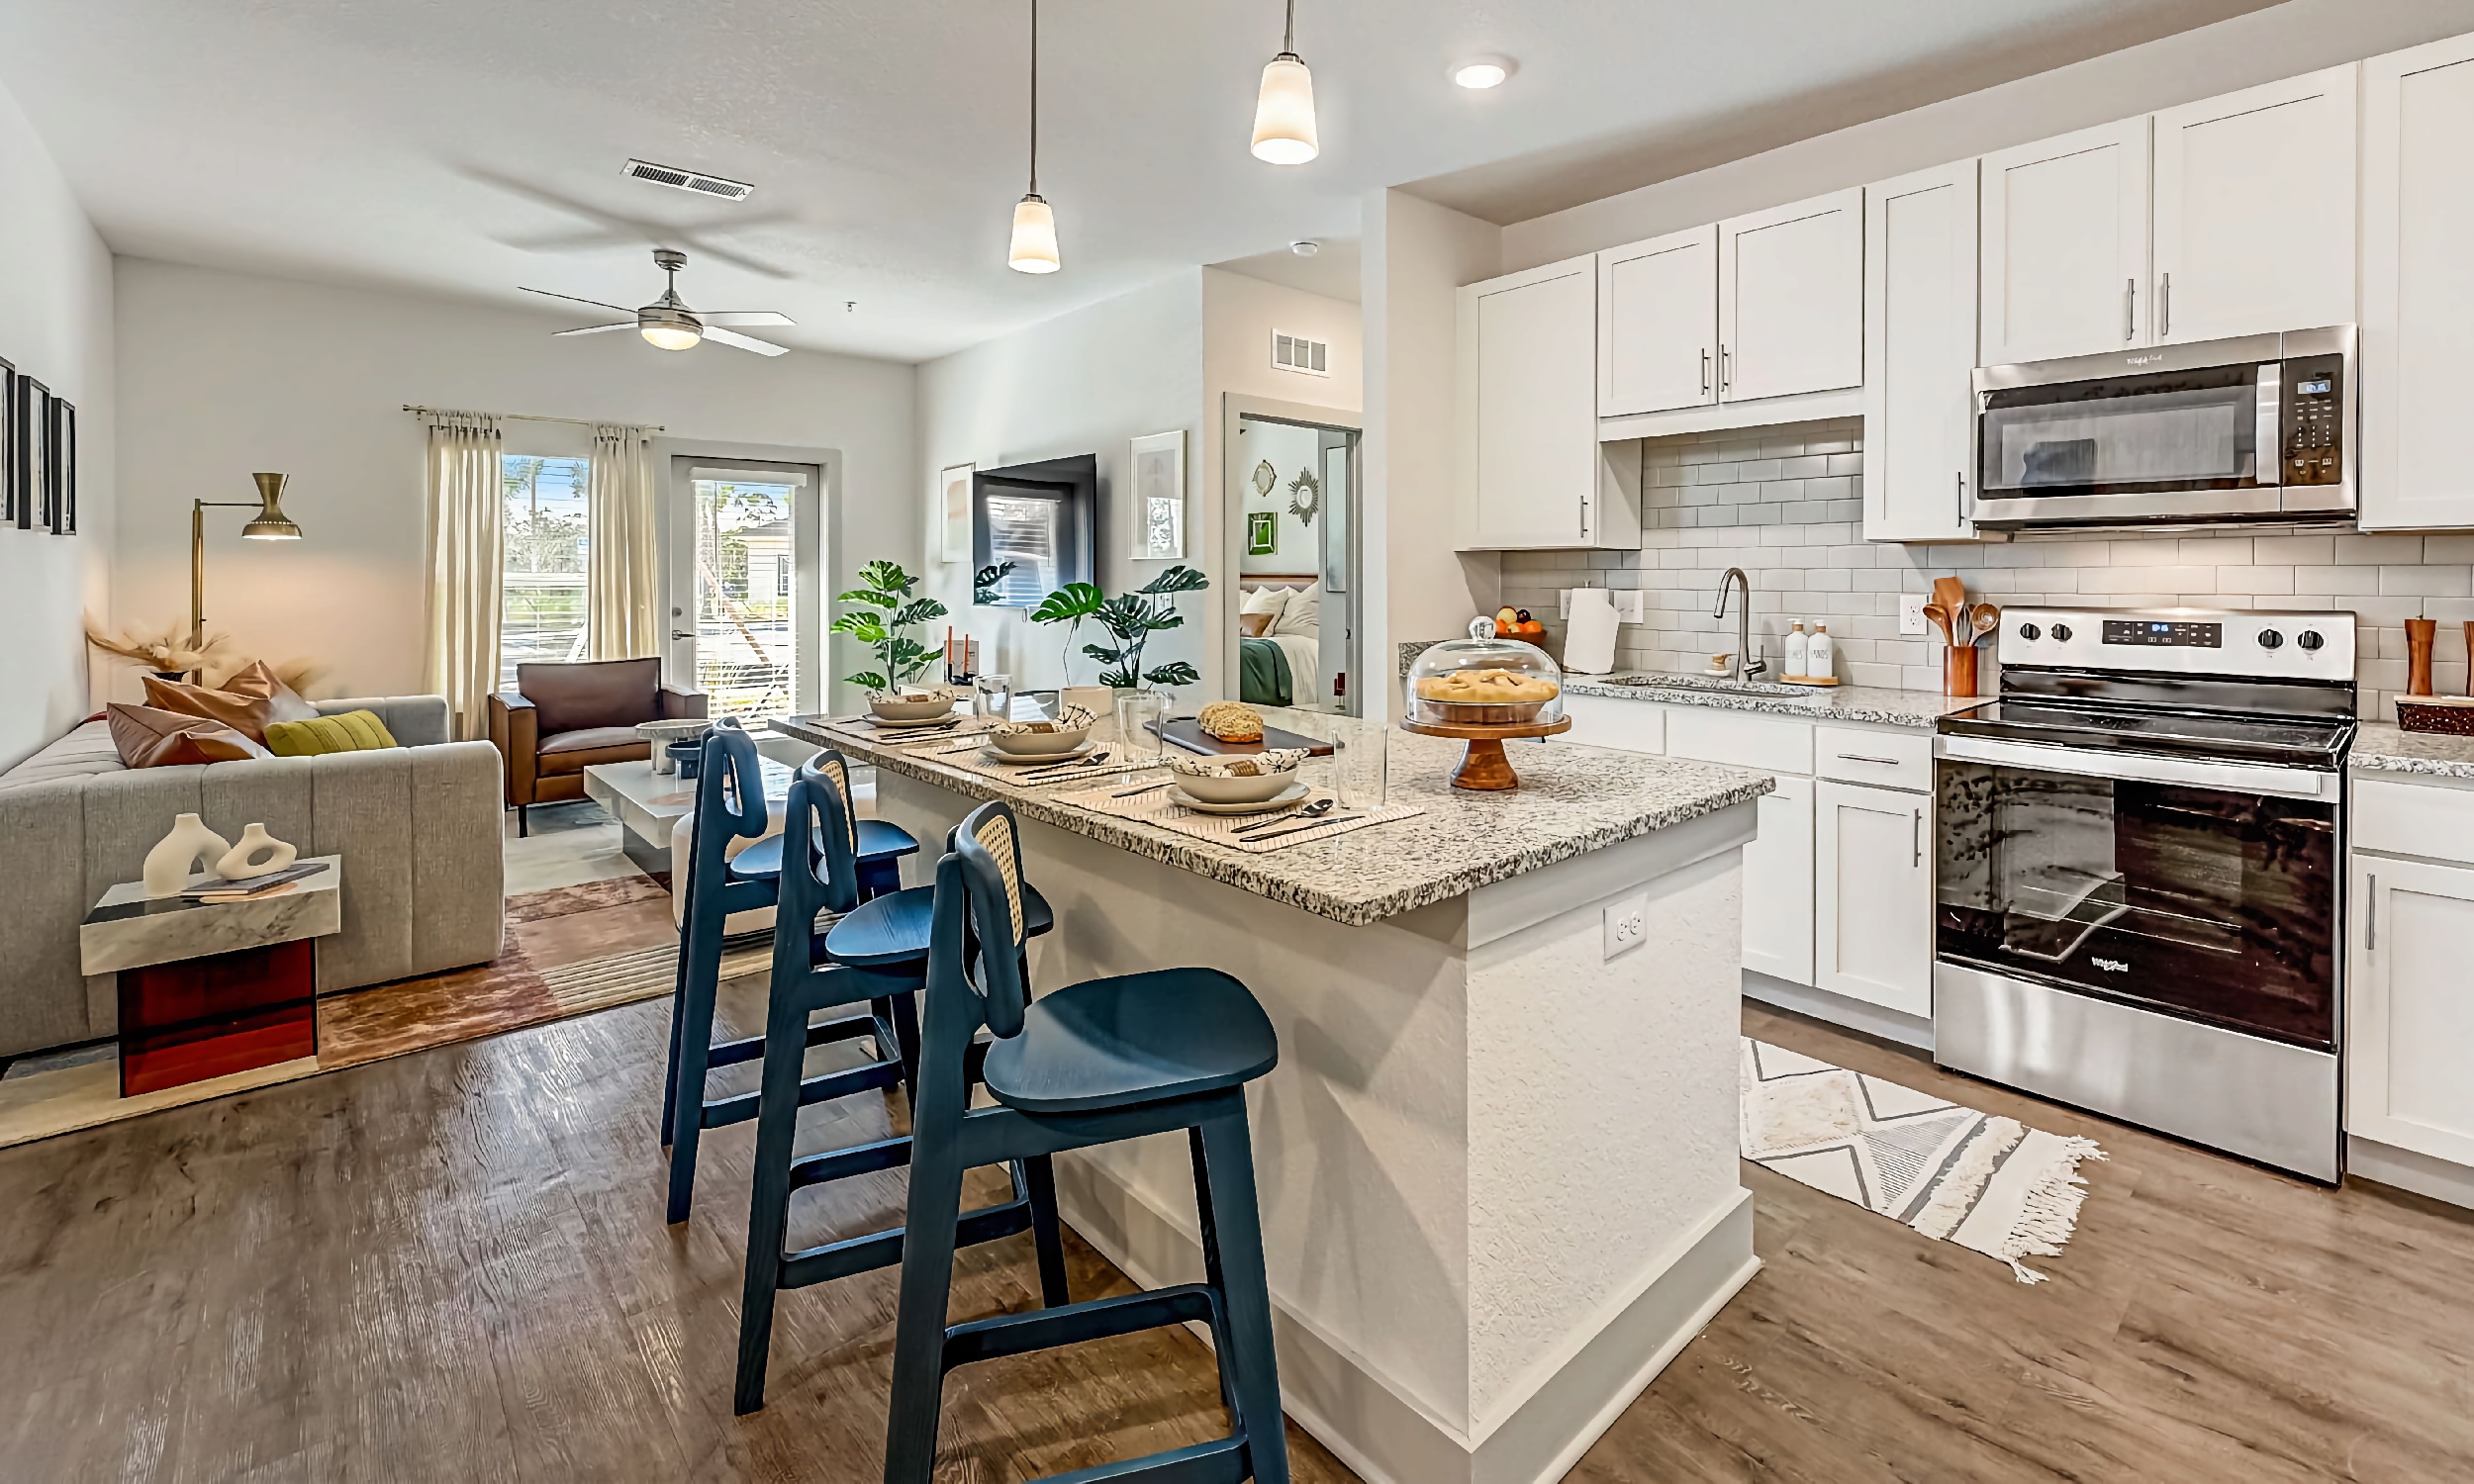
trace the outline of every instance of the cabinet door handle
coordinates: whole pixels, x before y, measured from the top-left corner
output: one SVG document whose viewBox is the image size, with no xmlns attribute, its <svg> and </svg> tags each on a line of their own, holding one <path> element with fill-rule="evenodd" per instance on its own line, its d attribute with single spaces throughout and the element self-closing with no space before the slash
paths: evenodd
<svg viewBox="0 0 2474 1484">
<path fill-rule="evenodd" d="M 2125 340 L 2127 344 L 2136 339 L 2136 278 L 2126 280 L 2125 311 Z"/>
<path fill-rule="evenodd" d="M 2378 879 L 2375 873 L 2368 877 L 2368 888 L 2366 906 L 2366 951 L 2375 953 L 2377 949 L 2377 902 Z"/>
<path fill-rule="evenodd" d="M 2170 272 L 2165 272 L 2160 277 L 2157 310 L 2158 325 L 2157 331 L 2160 338 L 2170 333 L 2171 312 L 2170 291 L 2171 287 Z"/>
<path fill-rule="evenodd" d="M 1841 760 L 1892 767 L 1898 766 L 1898 759 L 1847 754 L 1842 753 L 1836 756 Z"/>
<path fill-rule="evenodd" d="M 1719 368 L 1720 390 L 1722 394 L 1732 387 L 1732 350 L 1721 342 L 1719 349 Z"/>
<path fill-rule="evenodd" d="M 1921 832 L 1922 812 L 1919 806 L 1913 812 L 1913 823 L 1911 827 L 1912 865 L 1921 868 Z"/>
<path fill-rule="evenodd" d="M 1700 393 L 1706 397 L 1710 392 L 1710 354 L 1707 347 L 1703 347 L 1700 352 Z"/>
<path fill-rule="evenodd" d="M 1956 510 L 1956 520 L 1962 524 L 1967 520 L 1966 500 L 1966 481 L 1963 469 L 1955 472 Z"/>
</svg>

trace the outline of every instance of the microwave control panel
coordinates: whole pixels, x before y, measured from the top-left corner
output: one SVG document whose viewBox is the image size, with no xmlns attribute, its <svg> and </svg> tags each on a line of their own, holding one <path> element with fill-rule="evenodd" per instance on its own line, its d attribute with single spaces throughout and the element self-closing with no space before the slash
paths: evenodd
<svg viewBox="0 0 2474 1484">
<path fill-rule="evenodd" d="M 2343 358 L 2338 355 L 2301 357 L 2283 363 L 2283 482 L 2288 485 L 2333 485 L 2345 481 Z"/>
</svg>

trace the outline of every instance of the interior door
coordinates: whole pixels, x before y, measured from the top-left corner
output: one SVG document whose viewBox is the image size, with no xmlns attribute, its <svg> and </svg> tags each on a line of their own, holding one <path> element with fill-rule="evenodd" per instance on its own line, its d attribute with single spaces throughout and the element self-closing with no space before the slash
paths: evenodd
<svg viewBox="0 0 2474 1484">
<path fill-rule="evenodd" d="M 1819 780 L 1814 784 L 1816 819 L 1815 967 L 1817 987 L 1919 1017 L 1932 1014 L 1932 906 L 1926 836 L 1931 824 L 1929 796 Z"/>
<path fill-rule="evenodd" d="M 2175 343 L 2355 323 L 2358 64 L 2349 64 L 2159 113 L 2154 120 L 2154 189 L 2155 343 Z M 2262 232 L 2263 213 L 2274 228 Z"/>
<path fill-rule="evenodd" d="M 1598 417 L 1607 417 L 1708 405 L 1716 400 L 1717 252 L 1718 227 L 1713 224 L 1599 253 Z"/>
<path fill-rule="evenodd" d="M 1596 294 L 1594 258 L 1584 257 L 1463 290 L 1463 357 L 1475 373 L 1465 384 L 1475 404 L 1463 411 L 1470 480 L 1470 546 L 1506 548 L 1565 547 L 1587 544 L 1599 470 L 1594 409 Z"/>
<path fill-rule="evenodd" d="M 822 528 L 819 472 L 814 466 L 681 459 L 674 480 L 671 603 L 671 672 L 707 694 L 709 714 L 765 718 L 822 707 Z"/>
<path fill-rule="evenodd" d="M 1857 387 L 1863 377 L 1863 197 L 1858 188 L 1725 222 L 1719 225 L 1720 401 L 1735 402 Z"/>
<path fill-rule="evenodd" d="M 1798 984 L 1810 985 L 1814 978 L 1814 780 L 1784 775 L 1774 777 L 1775 789 L 1759 800 L 1759 837 L 1743 852 L 1745 967 Z"/>
<path fill-rule="evenodd" d="M 2360 523 L 2364 530 L 2474 526 L 2474 463 L 2465 456 L 2462 413 L 2474 394 L 2474 37 L 2460 37 L 2365 62 L 2361 377 L 2362 459 Z"/>
<path fill-rule="evenodd" d="M 1974 532 L 1968 510 L 1973 405 L 1971 378 L 1977 347 L 1978 201 L 1977 162 L 1971 159 L 1868 187 L 1865 193 L 1865 423 L 1863 477 L 1866 538 L 1877 540 L 1964 539 Z"/>
<path fill-rule="evenodd" d="M 2003 365 L 2099 352 L 2147 342 L 2149 331 L 2145 288 L 2149 275 L 2150 120 L 2141 117 L 1982 157 L 1980 365 Z M 2252 221 L 2262 250 L 2270 237 L 2265 211 L 2255 209 Z"/>
<path fill-rule="evenodd" d="M 2474 1078 L 2466 1070 L 2474 1052 L 2474 996 L 2466 993 L 2465 947 L 2474 940 L 2474 871 L 2407 861 L 2355 857 L 2350 887 L 2354 943 L 2347 1052 L 2347 1132 L 2462 1164 L 2474 1164 Z"/>
</svg>

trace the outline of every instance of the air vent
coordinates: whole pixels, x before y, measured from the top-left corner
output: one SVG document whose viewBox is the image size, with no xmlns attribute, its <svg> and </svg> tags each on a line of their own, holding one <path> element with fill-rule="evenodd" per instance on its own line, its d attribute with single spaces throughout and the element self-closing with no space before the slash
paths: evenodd
<svg viewBox="0 0 2474 1484">
<path fill-rule="evenodd" d="M 625 164 L 622 173 L 629 177 L 731 201 L 743 200 L 753 192 L 753 185 L 679 168 L 630 158 Z"/>
<path fill-rule="evenodd" d="M 1272 362 L 1275 368 L 1305 374 L 1320 376 L 1329 376 L 1329 348 L 1328 343 L 1274 329 Z"/>
</svg>

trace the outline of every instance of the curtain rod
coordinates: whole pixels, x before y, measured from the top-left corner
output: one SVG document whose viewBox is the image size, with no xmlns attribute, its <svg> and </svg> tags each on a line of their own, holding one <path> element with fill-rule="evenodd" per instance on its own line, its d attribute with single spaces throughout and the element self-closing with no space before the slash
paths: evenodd
<svg viewBox="0 0 2474 1484">
<path fill-rule="evenodd" d="M 567 423 L 576 425 L 593 426 L 607 422 L 611 419 L 588 419 L 538 415 L 505 414 L 487 414 L 505 419 Z M 454 411 L 408 404 L 402 406 L 402 411 L 412 415 L 436 416 Z M 667 431 L 663 425 L 647 425 L 644 431 L 656 433 Z"/>
</svg>

